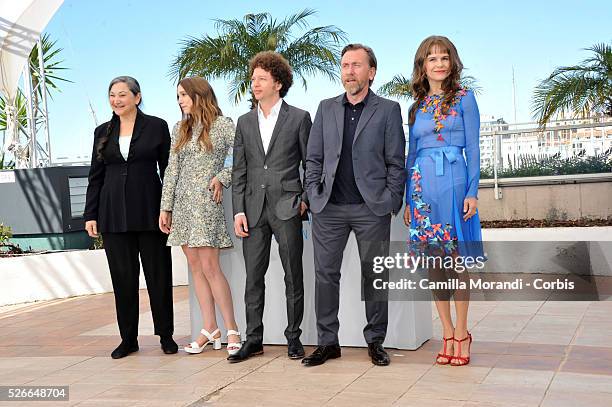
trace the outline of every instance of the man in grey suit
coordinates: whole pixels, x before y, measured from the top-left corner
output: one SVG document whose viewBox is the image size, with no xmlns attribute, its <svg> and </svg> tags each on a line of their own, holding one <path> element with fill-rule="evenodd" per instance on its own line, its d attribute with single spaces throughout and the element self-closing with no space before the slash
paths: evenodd
<svg viewBox="0 0 612 407">
<path fill-rule="evenodd" d="M 369 89 L 376 74 L 377 62 L 373 50 L 361 44 L 351 44 L 342 49 L 341 76 L 346 93 L 320 102 L 308 141 L 305 188 L 310 200 L 310 209 L 313 214 L 312 230 L 316 279 L 315 286 L 315 308 L 317 320 L 318 348 L 301 362 L 308 366 L 320 365 L 328 359 L 341 357 L 338 335 L 339 325 L 338 319 L 340 274 L 343 253 L 351 230 L 355 233 L 359 249 L 367 322 L 364 333 L 372 363 L 379 365 L 388 365 L 390 360 L 382 345 L 385 339 L 388 319 L 388 306 L 385 293 L 377 297 L 372 287 L 373 275 L 372 264 L 374 256 L 388 256 L 391 214 L 395 215 L 401 208 L 406 176 L 404 161 L 405 141 L 399 104 L 376 95 Z"/>
<path fill-rule="evenodd" d="M 245 300 L 247 323 L 247 339 L 239 352 L 227 358 L 231 362 L 239 362 L 263 353 L 263 316 L 265 296 L 265 274 L 269 264 L 272 234 L 278 243 L 280 257 L 285 274 L 287 316 L 288 324 L 285 333 L 288 343 L 288 356 L 292 359 L 301 359 L 304 355 L 304 349 L 300 340 L 304 303 L 302 256 L 303 251 L 302 218 L 308 208 L 307 194 L 303 191 L 300 175 L 300 163 L 305 167 L 306 147 L 311 125 L 310 113 L 289 105 L 283 99 L 292 84 L 292 71 L 287 61 L 278 53 L 267 51 L 257 54 L 250 62 L 250 68 L 253 94 L 258 103 L 256 108 L 239 118 L 237 122 L 233 156 L 232 192 L 235 234 L 243 239 L 243 252 L 246 269 L 246 283 Z"/>
</svg>

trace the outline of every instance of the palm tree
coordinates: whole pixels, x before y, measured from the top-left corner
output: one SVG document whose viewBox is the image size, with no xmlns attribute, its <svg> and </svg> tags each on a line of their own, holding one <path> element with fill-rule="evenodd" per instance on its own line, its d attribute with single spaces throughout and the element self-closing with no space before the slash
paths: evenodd
<svg viewBox="0 0 612 407">
<path fill-rule="evenodd" d="M 2 144 L 0 144 L 0 170 L 6 169 L 10 169 L 14 167 L 14 161 L 4 162 L 8 158 L 4 149 L 6 142 L 6 131 L 8 127 L 7 119 L 8 119 L 6 100 L 3 96 L 0 95 L 0 130 L 3 134 L 2 140 Z M 12 106 L 14 106 L 17 118 L 18 131 L 26 135 L 25 130 L 24 130 L 27 126 L 27 122 L 26 99 L 21 90 L 19 88 Z"/>
<path fill-rule="evenodd" d="M 603 113 L 612 117 L 612 44 L 599 43 L 585 49 L 592 52 L 591 56 L 582 61 L 580 65 L 561 67 L 555 69 L 551 75 L 536 86 L 532 101 L 532 113 L 542 128 L 554 116 L 559 113 L 569 113 L 583 116 L 594 113 Z"/>
<path fill-rule="evenodd" d="M 18 123 L 21 128 L 25 128 L 27 125 L 26 100 L 25 97 L 20 89 L 18 89 L 13 105 L 15 109 L 17 116 Z M 6 99 L 0 94 L 0 131 L 5 131 L 7 128 L 7 120 Z"/>
<path fill-rule="evenodd" d="M 59 55 L 64 49 L 57 47 L 57 41 L 51 40 L 49 34 L 45 33 L 41 38 L 41 45 L 43 60 L 43 66 L 45 77 L 45 86 L 47 94 L 52 97 L 51 90 L 60 91 L 57 82 L 61 81 L 66 82 L 73 82 L 58 75 L 60 71 L 68 69 L 62 65 L 64 61 L 58 59 Z M 33 106 L 39 106 L 39 99 L 42 95 L 42 88 L 38 87 L 41 77 L 39 66 L 38 46 L 35 46 L 30 53 L 28 62 L 32 81 L 32 88 L 38 90 L 34 95 Z M 16 112 L 19 131 L 24 134 L 27 127 L 27 120 L 26 97 L 19 88 L 13 102 L 13 106 Z M 5 131 L 7 128 L 7 112 L 6 105 L 7 101 L 3 95 L 0 95 L 0 131 Z M 34 109 L 34 120 L 37 126 L 39 122 L 38 114 L 38 110 Z M 4 148 L 4 141 L 1 147 L 0 148 Z M 4 160 L 4 154 L 1 159 Z"/>
<path fill-rule="evenodd" d="M 189 37 L 182 41 L 182 47 L 170 68 L 170 76 L 176 81 L 188 75 L 196 75 L 208 78 L 226 78 L 229 82 L 229 96 L 237 105 L 250 89 L 249 60 L 260 51 L 276 51 L 283 55 L 292 67 L 295 77 L 299 79 L 304 87 L 307 87 L 306 76 L 319 74 L 333 81 L 338 79 L 338 72 L 340 44 L 347 41 L 346 33 L 334 25 L 311 28 L 298 36 L 293 34 L 296 29 L 306 30 L 309 26 L 307 19 L 317 12 L 311 9 L 305 9 L 300 12 L 292 15 L 279 22 L 268 13 L 248 14 L 241 20 L 215 20 L 218 33 L 216 37 L 205 35 L 201 38 Z M 250 105 L 254 105 L 252 96 Z"/>
<path fill-rule="evenodd" d="M 57 41 L 52 41 L 46 32 L 41 39 L 41 45 L 43 57 L 43 67 L 45 75 L 45 85 L 47 94 L 52 97 L 51 90 L 61 91 L 57 84 L 58 81 L 73 82 L 69 80 L 58 76 L 58 71 L 66 70 L 67 68 L 61 65 L 64 61 L 58 60 L 59 54 L 64 50 L 56 46 Z M 29 54 L 29 66 L 32 79 L 32 88 L 38 89 L 33 102 L 34 107 L 38 105 L 38 99 L 42 94 L 42 89 L 38 86 L 41 76 L 39 66 L 38 48 L 36 45 Z M 15 110 L 17 111 L 18 121 L 24 128 L 27 122 L 26 115 L 26 100 L 21 90 L 18 90 L 14 103 Z M 6 130 L 6 122 L 7 118 L 5 109 L 6 101 L 3 95 L 0 95 L 0 131 Z"/>
<path fill-rule="evenodd" d="M 45 33 L 41 38 L 41 45 L 43 60 L 43 66 L 45 77 L 45 85 L 47 94 L 52 98 L 51 90 L 60 91 L 57 81 L 73 82 L 69 80 L 58 76 L 60 72 L 69 68 L 62 66 L 63 60 L 57 60 L 64 48 L 56 47 L 57 40 L 51 40 L 49 34 Z M 39 64 L 38 48 L 36 45 L 32 50 L 29 56 L 29 63 L 32 80 L 32 88 L 37 87 L 41 79 Z M 42 89 L 38 87 L 38 96 L 42 94 Z M 37 99 L 33 102 L 36 106 Z"/>
<path fill-rule="evenodd" d="M 411 83 L 410 79 L 401 74 L 397 74 L 390 81 L 384 84 L 378 89 L 378 93 L 383 96 L 409 100 L 412 96 Z M 481 88 L 478 84 L 477 79 L 469 75 L 463 75 L 460 80 L 460 85 L 464 88 L 472 90 L 475 94 L 479 94 L 481 92 Z"/>
</svg>

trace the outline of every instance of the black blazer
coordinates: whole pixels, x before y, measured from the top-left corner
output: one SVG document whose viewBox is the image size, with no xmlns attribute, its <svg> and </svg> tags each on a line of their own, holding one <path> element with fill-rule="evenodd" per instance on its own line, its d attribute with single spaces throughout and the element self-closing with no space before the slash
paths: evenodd
<svg viewBox="0 0 612 407">
<path fill-rule="evenodd" d="M 159 118 L 147 115 L 138 110 L 131 141 L 127 162 L 121 154 L 119 144 L 119 123 L 115 126 L 103 151 L 102 149 L 103 161 L 97 161 L 96 150 L 100 138 L 105 136 L 110 122 L 105 123 L 95 128 L 94 141 L 84 215 L 85 221 L 96 220 L 99 233 L 111 232 L 144 231 L 159 230 L 158 223 L 161 194 L 161 184 L 168 161 L 171 141 L 167 122 Z"/>
</svg>

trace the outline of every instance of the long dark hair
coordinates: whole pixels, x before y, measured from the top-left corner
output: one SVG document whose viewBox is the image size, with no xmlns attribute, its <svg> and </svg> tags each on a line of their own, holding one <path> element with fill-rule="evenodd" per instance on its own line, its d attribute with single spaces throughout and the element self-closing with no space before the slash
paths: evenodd
<svg viewBox="0 0 612 407">
<path fill-rule="evenodd" d="M 106 146 L 110 138 L 110 136 L 115 127 L 120 123 L 120 117 L 113 112 L 112 117 L 107 126 L 105 135 L 99 139 L 96 149 L 96 159 L 99 161 L 103 161 L 103 157 L 102 152 Z M 120 76 L 113 79 L 108 86 L 108 94 L 113 86 L 118 83 L 125 83 L 128 87 L 131 93 L 135 96 L 139 95 L 141 92 L 139 83 L 135 78 L 128 76 Z M 142 102 L 142 98 L 138 104 L 138 105 L 139 107 Z"/>
<path fill-rule="evenodd" d="M 426 58 L 436 49 L 449 55 L 450 65 L 450 72 L 446 79 L 442 82 L 442 89 L 444 92 L 443 113 L 446 114 L 448 108 L 461 88 L 459 81 L 463 65 L 459 57 L 456 47 L 447 37 L 434 35 L 426 38 L 420 45 L 415 55 L 414 64 L 411 81 L 412 92 L 412 96 L 415 101 L 409 111 L 409 125 L 414 124 L 418 107 L 423 101 L 427 95 L 430 89 L 425 70 L 424 65 Z"/>
</svg>

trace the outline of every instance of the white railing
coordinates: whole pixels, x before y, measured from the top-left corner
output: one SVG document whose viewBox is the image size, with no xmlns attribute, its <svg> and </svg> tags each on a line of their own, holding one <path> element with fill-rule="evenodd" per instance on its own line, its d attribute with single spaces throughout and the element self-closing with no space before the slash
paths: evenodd
<svg viewBox="0 0 612 407">
<path fill-rule="evenodd" d="M 545 127 L 540 127 L 537 122 L 508 123 L 486 122 L 481 124 L 481 147 L 484 143 L 489 151 L 480 151 L 492 162 L 494 179 L 494 199 L 501 199 L 502 195 L 498 180 L 498 173 L 500 169 L 520 165 L 527 157 L 542 156 L 548 157 L 558 154 L 563 158 L 571 157 L 584 154 L 590 156 L 607 151 L 612 145 L 612 117 L 601 116 L 579 119 L 566 119 L 550 121 Z M 492 139 L 492 152 L 489 148 L 491 144 L 485 140 Z M 509 159 L 504 163 L 504 157 L 507 153 Z"/>
</svg>

